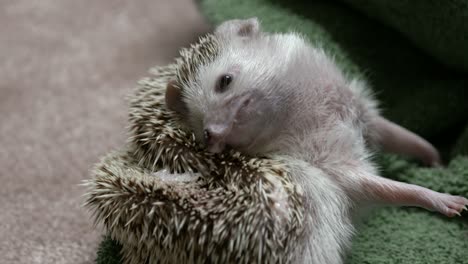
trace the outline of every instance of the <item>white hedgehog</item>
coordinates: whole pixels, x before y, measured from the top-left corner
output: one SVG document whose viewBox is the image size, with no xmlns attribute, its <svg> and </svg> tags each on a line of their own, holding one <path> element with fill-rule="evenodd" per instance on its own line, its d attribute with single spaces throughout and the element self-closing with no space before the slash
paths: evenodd
<svg viewBox="0 0 468 264">
<path fill-rule="evenodd" d="M 331 264 L 342 263 L 343 250 L 348 247 L 353 229 L 351 222 L 353 209 L 367 203 L 379 203 L 418 206 L 450 216 L 458 215 L 468 203 L 466 198 L 437 192 L 418 186 L 395 181 L 380 177 L 375 166 L 369 159 L 370 153 L 369 146 L 381 146 L 384 150 L 417 157 L 429 166 L 440 163 L 438 152 L 424 139 L 380 116 L 375 99 L 371 95 L 364 82 L 355 79 L 349 80 L 323 51 L 310 45 L 301 35 L 295 33 L 279 34 L 268 34 L 261 31 L 257 19 L 226 21 L 214 31 L 218 42 L 218 52 L 214 58 L 197 69 L 185 69 L 186 78 L 170 81 L 167 86 L 166 103 L 169 108 L 180 113 L 200 141 L 204 141 L 210 152 L 221 152 L 227 146 L 252 155 L 264 155 L 278 159 L 294 161 L 290 166 L 294 182 L 304 190 L 305 222 L 306 230 L 303 237 L 302 247 L 297 248 L 296 263 Z M 278 205 L 282 204 L 282 195 L 277 195 Z"/>
</svg>

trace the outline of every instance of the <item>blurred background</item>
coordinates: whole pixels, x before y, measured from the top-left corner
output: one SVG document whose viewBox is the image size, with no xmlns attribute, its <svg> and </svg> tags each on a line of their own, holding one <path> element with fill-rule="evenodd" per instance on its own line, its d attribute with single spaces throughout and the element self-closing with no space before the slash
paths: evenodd
<svg viewBox="0 0 468 264">
<path fill-rule="evenodd" d="M 191 0 L 146 0 L 132 1 L 116 0 L 84 1 L 60 0 L 17 0 L 12 1 L 0 1 L 0 178 L 0 263 L 93 263 L 101 236 L 100 229 L 93 228 L 89 215 L 81 206 L 84 187 L 77 185 L 89 176 L 89 170 L 99 157 L 124 143 L 126 139 L 127 107 L 125 97 L 151 66 L 167 64 L 176 56 L 179 48 L 188 44 L 209 29 Z"/>
</svg>

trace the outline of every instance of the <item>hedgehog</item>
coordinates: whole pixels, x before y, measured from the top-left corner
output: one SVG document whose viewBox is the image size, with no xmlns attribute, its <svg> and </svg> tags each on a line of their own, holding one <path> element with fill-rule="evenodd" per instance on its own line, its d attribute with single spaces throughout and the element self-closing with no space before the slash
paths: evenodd
<svg viewBox="0 0 468 264">
<path fill-rule="evenodd" d="M 172 64 L 150 69 L 151 76 L 140 80 L 136 89 L 130 97 L 130 137 L 126 145 L 104 157 L 92 170 L 92 178 L 83 183 L 87 188 L 85 207 L 91 211 L 95 224 L 103 226 L 110 237 L 122 245 L 121 254 L 123 263 L 131 264 L 144 263 L 294 263 L 304 229 L 304 213 L 302 189 L 292 181 L 293 174 L 301 174 L 305 172 L 295 170 L 288 164 L 301 163 L 289 157 L 275 158 L 248 155 L 232 150 L 219 154 L 212 154 L 197 140 L 195 135 L 184 123 L 179 114 L 167 108 L 165 100 L 166 87 L 170 80 L 186 81 L 200 67 L 211 61 L 219 51 L 219 44 L 215 35 L 208 34 L 190 47 L 181 50 L 179 58 Z"/>
<path fill-rule="evenodd" d="M 208 34 L 188 48 L 181 50 L 180 55 L 173 64 L 154 68 L 150 71 L 152 76 L 141 80 L 130 101 L 130 138 L 128 144 L 104 157 L 93 169 L 92 178 L 84 183 L 88 188 L 85 205 L 93 214 L 95 224 L 102 224 L 111 237 L 122 245 L 122 261 L 126 263 L 341 263 L 345 250 L 349 247 L 354 228 L 351 220 L 354 209 L 359 202 L 389 202 L 396 204 L 407 203 L 420 206 L 425 202 L 439 202 L 423 205 L 429 209 L 439 209 L 456 196 L 440 194 L 419 187 L 400 184 L 378 177 L 374 165 L 368 159 L 367 143 L 379 145 L 385 150 L 416 156 L 429 165 L 440 162 L 437 153 L 430 144 L 419 137 L 378 115 L 376 103 L 361 81 L 346 82 L 342 91 L 330 85 L 332 99 L 325 95 L 323 102 L 331 103 L 337 117 L 351 120 L 339 124 L 349 132 L 343 141 L 343 133 L 327 130 L 317 130 L 328 139 L 317 143 L 315 151 L 302 151 L 296 136 L 283 141 L 284 151 L 278 151 L 270 145 L 262 143 L 265 148 L 250 148 L 242 143 L 256 133 L 248 132 L 246 137 L 242 137 L 242 129 L 237 131 L 239 139 L 232 138 L 233 133 L 215 129 L 221 120 L 237 120 L 229 125 L 238 129 L 242 124 L 242 118 L 212 118 L 205 123 L 205 114 L 218 110 L 221 116 L 226 110 L 214 108 L 204 112 L 202 106 L 213 107 L 213 102 L 231 92 L 246 92 L 237 88 L 239 74 L 246 70 L 241 67 L 223 68 L 228 65 L 226 54 L 242 54 L 242 45 L 265 49 L 260 52 L 247 53 L 253 61 L 266 52 L 283 55 L 279 63 L 284 63 L 302 48 L 319 57 L 324 70 L 331 69 L 333 74 L 322 76 L 341 79 L 341 73 L 321 50 L 314 49 L 298 34 L 269 34 L 261 32 L 258 19 L 228 21 L 218 27 L 214 34 Z M 327 156 L 318 150 L 330 143 L 336 144 L 336 152 L 347 153 L 347 147 L 357 148 L 347 157 L 357 156 L 361 159 L 344 162 L 327 163 Z M 258 134 L 272 122 L 284 118 L 276 109 L 267 106 L 249 115 L 254 121 L 260 111 L 278 117 L 247 127 Z M 237 109 L 247 109 L 263 98 L 262 93 L 254 93 L 252 97 L 238 97 Z M 288 64 L 284 64 L 273 76 L 266 75 L 262 80 L 268 84 L 274 84 L 272 77 L 293 73 L 297 68 L 288 69 Z M 271 38 L 278 49 L 269 50 L 260 43 Z M 459 197 L 456 210 L 442 212 L 450 215 L 459 211 L 466 199 Z M 286 101 L 275 98 L 280 110 Z M 253 74 L 261 68 L 254 64 L 250 70 Z M 353 100 L 353 104 L 340 102 L 344 98 Z M 212 87 L 216 91 L 210 94 L 206 87 Z M 299 82 L 290 78 L 289 86 Z M 368 173 L 369 178 L 362 178 L 363 172 Z M 330 126 L 337 126 L 334 122 L 324 123 Z M 412 187 L 404 192 L 402 186 Z M 427 197 L 418 197 L 422 191 Z M 355 162 L 363 162 L 357 167 Z M 408 194 L 401 197 L 396 194 Z"/>
<path fill-rule="evenodd" d="M 294 185 L 302 187 L 304 212 L 303 224 L 304 232 L 298 239 L 300 245 L 294 254 L 294 263 L 341 263 L 344 252 L 349 246 L 354 230 L 351 219 L 357 208 L 380 203 L 420 207 L 452 217 L 461 213 L 468 203 L 467 198 L 436 192 L 420 186 L 390 180 L 379 176 L 376 166 L 370 157 L 373 149 L 377 148 L 418 158 L 427 165 L 440 165 L 439 153 L 431 144 L 419 136 L 386 119 L 379 113 L 378 104 L 364 81 L 347 77 L 323 50 L 312 45 L 299 33 L 267 33 L 262 31 L 258 19 L 252 19 L 226 21 L 217 27 L 214 33 L 217 53 L 197 66 L 180 67 L 177 77 L 168 81 L 165 98 L 166 106 L 179 114 L 182 123 L 194 133 L 196 142 L 204 145 L 207 151 L 218 154 L 232 149 L 248 155 L 286 161 Z M 280 194 L 276 203 L 282 203 Z"/>
</svg>

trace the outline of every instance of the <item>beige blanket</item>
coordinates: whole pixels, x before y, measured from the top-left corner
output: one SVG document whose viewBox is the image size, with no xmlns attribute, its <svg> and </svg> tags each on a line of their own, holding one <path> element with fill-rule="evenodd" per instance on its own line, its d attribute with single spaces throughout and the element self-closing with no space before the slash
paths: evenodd
<svg viewBox="0 0 468 264">
<path fill-rule="evenodd" d="M 197 35 L 208 29 L 190 0 L 148 0 L 132 1 L 118 0 L 84 1 L 62 0 L 17 0 L 0 2 L 0 191 L 0 263 L 93 263 L 101 234 L 99 229 L 93 227 L 87 214 L 81 207 L 83 187 L 78 186 L 81 180 L 87 178 L 89 169 L 101 156 L 124 143 L 127 107 L 124 97 L 149 66 L 167 64 L 176 55 L 179 48 L 194 40 Z"/>
</svg>

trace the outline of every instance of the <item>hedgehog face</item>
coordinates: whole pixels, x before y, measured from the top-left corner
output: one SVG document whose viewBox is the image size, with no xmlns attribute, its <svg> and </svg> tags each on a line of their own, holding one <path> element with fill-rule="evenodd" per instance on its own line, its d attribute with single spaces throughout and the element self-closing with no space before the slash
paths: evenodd
<svg viewBox="0 0 468 264">
<path fill-rule="evenodd" d="M 269 66 L 274 56 L 272 49 L 264 49 L 260 52 L 262 46 L 267 45 L 267 39 L 261 34 L 257 19 L 236 20 L 225 23 L 218 27 L 215 34 L 220 40 L 220 52 L 213 61 L 200 69 L 197 75 L 195 83 L 187 89 L 184 97 L 188 108 L 189 120 L 198 138 L 204 141 L 209 151 L 214 152 L 221 152 L 226 145 L 248 152 L 255 149 L 267 138 L 273 138 L 276 125 L 271 117 L 275 115 L 276 98 L 271 97 L 268 91 L 270 86 L 275 85 L 274 70 Z"/>
<path fill-rule="evenodd" d="M 283 85 L 281 81 L 285 66 L 281 61 L 286 57 L 280 50 L 279 43 L 267 35 L 260 32 L 258 20 L 254 19 L 246 20 L 232 20 L 224 23 L 216 29 L 215 35 L 219 41 L 219 52 L 212 61 L 198 68 L 194 78 L 185 85 L 179 95 L 169 84 L 166 99 L 170 108 L 183 113 L 194 132 L 198 140 L 205 142 L 208 150 L 216 153 L 222 151 L 226 145 L 250 153 L 258 152 L 276 137 L 284 124 L 287 114 L 284 107 L 288 93 L 280 91 Z M 171 96 L 170 90 L 174 91 L 175 96 Z M 170 100 L 178 97 L 182 99 Z"/>
<path fill-rule="evenodd" d="M 246 20 L 230 20 L 220 25 L 215 32 L 217 50 L 216 54 L 200 66 L 183 72 L 190 72 L 190 78 L 184 81 L 180 90 L 172 88 L 169 83 L 166 95 L 166 102 L 170 109 L 180 112 L 194 132 L 198 140 L 206 143 L 207 149 L 212 152 L 221 152 L 226 145 L 250 154 L 263 153 L 274 150 L 277 145 L 275 140 L 284 132 L 290 113 L 292 98 L 298 95 L 294 85 L 303 85 L 304 81 L 300 79 L 311 74 L 302 72 L 297 69 L 304 69 L 303 64 L 304 58 L 303 54 L 304 40 L 296 34 L 267 34 L 260 32 L 258 20 L 254 19 Z"/>
</svg>

